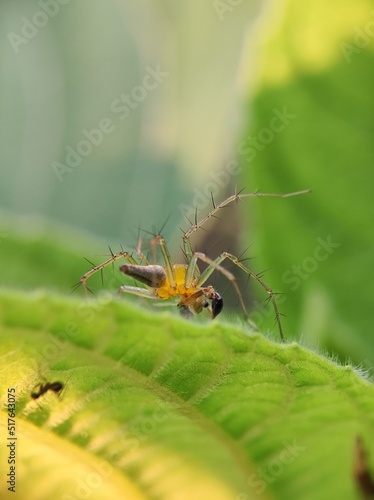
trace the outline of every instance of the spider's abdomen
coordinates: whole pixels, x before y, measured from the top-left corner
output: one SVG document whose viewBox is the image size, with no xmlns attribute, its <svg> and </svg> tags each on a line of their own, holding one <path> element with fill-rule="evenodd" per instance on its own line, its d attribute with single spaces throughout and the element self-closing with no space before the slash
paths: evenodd
<svg viewBox="0 0 374 500">
<path fill-rule="evenodd" d="M 146 266 L 138 265 L 125 264 L 120 267 L 120 269 L 123 273 L 132 277 L 138 281 L 150 287 L 154 288 L 158 288 L 164 285 L 167 280 L 166 272 L 162 266 L 156 265 L 144 265 Z"/>
</svg>

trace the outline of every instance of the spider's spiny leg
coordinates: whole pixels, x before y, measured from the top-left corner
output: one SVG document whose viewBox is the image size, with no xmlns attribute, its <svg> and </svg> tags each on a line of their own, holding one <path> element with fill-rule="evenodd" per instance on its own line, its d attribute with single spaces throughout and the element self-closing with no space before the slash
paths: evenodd
<svg viewBox="0 0 374 500">
<path fill-rule="evenodd" d="M 153 236 L 150 241 L 151 247 L 151 251 L 153 259 L 155 265 L 157 261 L 156 254 L 156 248 L 159 244 L 162 253 L 165 264 L 165 268 L 168 280 L 171 286 L 174 287 L 176 286 L 176 281 L 175 272 L 173 267 L 171 258 L 166 242 L 164 238 L 160 233 L 163 229 L 168 221 L 170 214 L 158 233 L 153 233 L 143 229 L 141 230 Z"/>
<path fill-rule="evenodd" d="M 175 272 L 173 267 L 171 258 L 165 239 L 159 234 L 153 238 L 154 244 L 159 245 L 162 253 L 165 264 L 165 268 L 167 276 L 169 282 L 171 287 L 176 287 L 176 281 Z"/>
<path fill-rule="evenodd" d="M 140 235 L 140 227 L 135 250 L 137 256 L 139 260 L 140 265 L 148 265 L 150 264 L 147 257 L 144 253 L 142 249 L 142 245 L 143 241 L 142 237 Z"/>
<path fill-rule="evenodd" d="M 220 272 L 232 283 L 239 299 L 240 304 L 242 308 L 246 321 L 250 323 L 252 327 L 256 330 L 258 330 L 257 326 L 250 320 L 245 306 L 243 298 L 241 293 L 236 279 L 234 275 L 229 271 L 219 264 L 227 257 L 223 254 L 214 260 L 211 259 L 204 254 L 199 252 L 194 252 L 194 258 L 199 259 L 209 265 L 201 275 L 197 284 L 196 283 L 196 288 L 201 287 L 211 274 L 216 270 Z"/>
<path fill-rule="evenodd" d="M 122 251 L 115 254 L 112 253 L 111 257 L 99 265 L 95 266 L 86 273 L 80 278 L 80 282 L 85 290 L 85 291 L 89 291 L 87 284 L 87 280 L 94 274 L 99 271 L 101 271 L 107 266 L 122 258 L 126 259 L 126 260 L 132 264 L 137 264 L 136 260 L 126 251 Z"/>
<path fill-rule="evenodd" d="M 249 276 L 255 279 L 265 290 L 268 294 L 268 300 L 272 303 L 279 332 L 282 341 L 284 341 L 284 337 L 280 319 L 280 314 L 275 297 L 276 293 L 262 280 L 260 276 L 249 269 L 235 256 L 226 252 L 224 252 L 214 260 L 208 258 L 205 254 L 197 252 L 194 255 L 199 259 L 208 264 L 207 269 L 202 273 L 198 282 L 196 285 L 198 287 L 203 285 L 203 284 L 215 270 L 220 272 L 227 277 L 234 287 L 238 296 L 246 320 L 250 323 L 253 328 L 253 323 L 249 318 L 236 278 L 232 273 L 220 265 L 225 259 L 231 260 L 234 264 L 240 268 Z M 255 330 L 259 330 L 256 326 Z"/>
<path fill-rule="evenodd" d="M 194 278 L 198 278 L 199 274 L 197 266 L 197 262 L 198 258 L 196 254 L 192 254 L 189 261 L 185 277 L 185 287 L 188 288 L 190 287 Z"/>
<path fill-rule="evenodd" d="M 302 190 L 297 192 L 287 193 L 262 193 L 258 192 L 252 193 L 245 193 L 239 192 L 232 195 L 217 205 L 216 204 L 213 198 L 212 199 L 213 209 L 199 221 L 195 222 L 183 235 L 183 242 L 185 249 L 188 249 L 187 254 L 190 247 L 188 241 L 192 234 L 201 228 L 206 222 L 208 220 L 214 216 L 218 211 L 234 202 L 245 198 L 254 197 L 277 197 L 284 198 L 310 193 L 310 190 Z"/>
<path fill-rule="evenodd" d="M 143 288 L 131 286 L 124 285 L 119 288 L 118 292 L 121 294 L 122 293 L 128 293 L 142 297 L 150 299 L 157 299 L 157 297 L 154 292 L 153 290 L 150 290 Z"/>
<path fill-rule="evenodd" d="M 251 277 L 253 278 L 264 288 L 268 295 L 268 300 L 272 303 L 276 322 L 278 326 L 279 333 L 282 341 L 284 341 L 284 337 L 280 319 L 281 314 L 279 310 L 277 305 L 276 298 L 277 293 L 273 291 L 267 283 L 263 281 L 262 277 L 262 273 L 258 274 L 255 273 L 246 267 L 242 262 L 237 259 L 237 257 L 231 254 L 224 252 L 225 257 L 231 260 L 234 264 L 240 268 Z"/>
</svg>

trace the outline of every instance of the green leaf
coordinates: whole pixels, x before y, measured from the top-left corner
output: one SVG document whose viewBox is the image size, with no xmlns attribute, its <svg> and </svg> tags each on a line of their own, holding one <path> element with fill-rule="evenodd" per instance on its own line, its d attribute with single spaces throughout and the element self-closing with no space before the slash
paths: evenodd
<svg viewBox="0 0 374 500">
<path fill-rule="evenodd" d="M 372 218 L 372 198 L 374 150 L 372 138 L 374 108 L 372 96 L 374 81 L 374 44 L 370 31 L 373 21 L 372 4 L 365 0 L 356 2 L 316 1 L 301 4 L 295 0 L 288 0 L 276 26 L 272 22 L 271 16 L 264 20 L 261 31 L 267 36 L 261 52 L 261 70 L 258 85 L 248 113 L 248 126 L 241 158 L 248 184 L 263 191 L 290 191 L 308 188 L 313 190 L 312 195 L 279 203 L 268 200 L 250 206 L 258 228 L 252 251 L 261 266 L 270 269 L 265 278 L 276 288 L 284 293 L 285 328 L 299 339 L 301 332 L 311 345 L 323 347 L 345 359 L 374 366 L 374 350 L 371 313 L 374 282 L 367 275 L 374 268 Z M 276 115 L 285 111 L 292 116 L 283 122 Z M 257 146 L 250 140 L 257 139 Z"/>
<path fill-rule="evenodd" d="M 37 499 L 64 498 L 126 498 L 199 499 L 300 498 L 307 499 L 356 498 L 352 472 L 353 446 L 355 436 L 360 433 L 368 443 L 373 440 L 374 388 L 349 366 L 340 366 L 296 344 L 276 344 L 259 334 L 216 321 L 201 325 L 186 321 L 170 313 L 150 314 L 123 301 L 107 299 L 75 300 L 44 293 L 27 294 L 3 291 L 0 295 L 1 338 L 0 343 L 1 368 L 2 436 L 7 436 L 7 389 L 16 387 L 17 491 L 19 498 Z M 45 379 L 51 381 L 62 381 L 65 387 L 60 397 L 50 391 L 34 401 L 29 394 Z M 7 470 L 7 449 L 3 442 L 0 451 L 1 471 Z M 2 480 L 0 491 L 3 495 L 7 488 Z"/>
</svg>

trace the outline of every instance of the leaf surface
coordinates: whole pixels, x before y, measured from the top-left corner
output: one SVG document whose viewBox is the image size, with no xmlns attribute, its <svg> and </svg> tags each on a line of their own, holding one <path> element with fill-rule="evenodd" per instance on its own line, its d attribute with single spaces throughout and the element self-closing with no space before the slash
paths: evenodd
<svg viewBox="0 0 374 500">
<path fill-rule="evenodd" d="M 348 366 L 342 367 L 295 344 L 278 344 L 238 327 L 217 322 L 200 325 L 185 321 L 169 313 L 151 314 L 122 301 L 102 299 L 84 301 L 38 293 L 2 292 L 0 296 L 1 340 L 1 400 L 6 403 L 7 388 L 16 387 L 17 413 L 17 493 L 29 491 L 29 498 L 50 498 L 65 494 L 74 499 L 78 488 L 89 488 L 93 498 L 168 498 L 287 498 L 320 499 L 336 497 L 355 498 L 352 470 L 353 444 L 356 433 L 373 439 L 374 393 L 372 385 Z M 30 398 L 31 391 L 45 379 L 62 381 L 65 386 L 60 398 L 49 391 L 36 401 Z M 6 435 L 6 409 L 1 412 L 1 425 Z M 5 446 L 0 448 L 1 464 L 5 462 Z"/>
</svg>

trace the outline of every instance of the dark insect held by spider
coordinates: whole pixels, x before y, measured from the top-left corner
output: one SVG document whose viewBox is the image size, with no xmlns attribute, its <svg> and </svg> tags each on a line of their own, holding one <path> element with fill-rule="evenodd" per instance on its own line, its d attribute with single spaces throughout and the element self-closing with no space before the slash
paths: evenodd
<svg viewBox="0 0 374 500">
<path fill-rule="evenodd" d="M 150 263 L 138 244 L 136 251 L 137 260 L 131 253 L 124 251 L 113 254 L 104 262 L 94 267 L 82 276 L 79 283 L 88 291 L 87 281 L 92 275 L 118 260 L 123 259 L 127 262 L 120 267 L 121 272 L 133 278 L 145 286 L 141 287 L 124 285 L 119 288 L 119 293 L 128 293 L 150 299 L 166 300 L 173 298 L 179 298 L 177 305 L 185 317 L 200 313 L 204 309 L 208 309 L 213 320 L 223 309 L 223 300 L 219 293 L 210 285 L 205 284 L 214 271 L 218 271 L 232 283 L 239 300 L 245 318 L 256 331 L 256 326 L 249 318 L 243 298 L 235 276 L 221 264 L 228 259 L 248 276 L 254 279 L 268 293 L 268 299 L 272 304 L 281 340 L 284 340 L 280 317 L 280 313 L 276 302 L 275 293 L 262 279 L 261 275 L 255 273 L 245 266 L 239 258 L 232 254 L 224 252 L 213 260 L 203 253 L 193 251 L 190 240 L 191 235 L 203 227 L 208 220 L 215 216 L 218 211 L 232 203 L 245 198 L 254 197 L 276 197 L 285 198 L 310 193 L 309 189 L 285 194 L 266 193 L 236 193 L 217 205 L 212 198 L 213 209 L 198 222 L 197 216 L 195 222 L 182 236 L 182 249 L 187 261 L 186 264 L 173 263 L 165 240 L 160 234 L 154 235 L 151 241 L 152 248 L 160 247 L 164 262 L 164 266 Z M 201 272 L 198 265 L 199 261 L 204 263 L 208 266 Z"/>
</svg>

